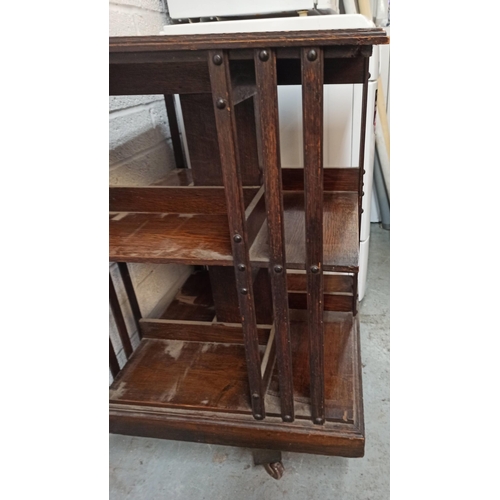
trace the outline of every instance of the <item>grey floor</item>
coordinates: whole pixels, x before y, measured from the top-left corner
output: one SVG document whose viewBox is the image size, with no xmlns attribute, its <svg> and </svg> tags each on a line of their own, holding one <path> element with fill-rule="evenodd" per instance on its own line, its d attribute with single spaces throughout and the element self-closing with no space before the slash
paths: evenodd
<svg viewBox="0 0 500 500">
<path fill-rule="evenodd" d="M 389 270 L 390 266 L 389 251 L 390 232 L 372 223 L 371 232 L 367 290 L 360 309 L 366 442 L 365 458 L 350 459 L 294 453 L 283 453 L 284 477 L 277 481 L 268 476 L 261 466 L 253 467 L 251 452 L 247 449 L 114 435 L 110 435 L 110 499 L 154 500 L 159 499 L 229 499 L 292 499 L 389 500 Z"/>
</svg>

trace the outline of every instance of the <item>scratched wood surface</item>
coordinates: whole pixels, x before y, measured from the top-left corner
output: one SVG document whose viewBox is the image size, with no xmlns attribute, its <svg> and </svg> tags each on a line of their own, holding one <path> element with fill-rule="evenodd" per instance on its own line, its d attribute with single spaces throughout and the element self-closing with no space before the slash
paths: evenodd
<svg viewBox="0 0 500 500">
<path fill-rule="evenodd" d="M 327 271 L 335 271 L 348 272 L 357 270 L 359 258 L 358 205 L 358 197 L 356 193 L 342 192 L 329 193 L 325 192 L 324 197 L 323 230 L 323 250 L 324 254 L 323 269 Z M 306 255 L 306 246 L 304 238 L 305 230 L 304 203 L 304 194 L 297 192 L 283 192 L 284 208 L 285 245 L 288 269 L 303 269 Z M 269 253 L 267 224 L 265 221 L 250 250 L 250 258 L 253 263 L 266 264 L 269 260 Z"/>
<path fill-rule="evenodd" d="M 233 265 L 229 232 L 226 215 L 198 215 L 121 213 L 123 214 L 110 214 L 109 229 L 109 260 L 114 261 L 164 263 L 173 262 L 185 264 L 202 264 Z"/>
<path fill-rule="evenodd" d="M 354 386 L 359 375 L 357 366 L 358 360 L 357 345 L 355 341 L 356 332 L 352 314 L 343 312 L 324 312 L 324 341 L 325 417 L 327 421 L 338 421 L 353 422 L 355 409 Z M 305 311 L 291 311 L 291 322 L 294 400 L 296 418 L 311 419 L 310 392 L 309 345 Z M 269 415 L 279 415 L 279 383 L 277 371 L 275 370 L 266 399 L 266 406 Z"/>
<path fill-rule="evenodd" d="M 250 399 L 244 349 L 244 345 L 202 342 L 189 342 L 174 340 L 143 339 L 131 358 L 110 387 L 110 402 L 118 402 L 128 404 L 152 405 L 158 407 L 175 407 L 234 412 L 251 412 Z M 261 346 L 259 351 L 263 354 L 265 346 Z"/>
</svg>

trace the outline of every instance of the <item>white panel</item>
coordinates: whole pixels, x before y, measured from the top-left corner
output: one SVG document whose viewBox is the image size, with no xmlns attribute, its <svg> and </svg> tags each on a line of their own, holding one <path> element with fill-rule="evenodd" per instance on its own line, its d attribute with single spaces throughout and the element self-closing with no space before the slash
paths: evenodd
<svg viewBox="0 0 500 500">
<path fill-rule="evenodd" d="M 365 241 L 361 242 L 360 246 L 359 263 L 358 288 L 358 293 L 359 301 L 361 301 L 364 297 L 366 289 L 367 274 L 368 266 L 369 244 L 369 236 Z"/>
<path fill-rule="evenodd" d="M 234 0 L 229 1 L 225 0 L 196 1 L 176 0 L 167 0 L 170 16 L 175 19 L 220 16 L 237 16 L 291 11 L 312 9 L 314 6 L 314 0 L 254 0 L 250 1 Z"/>
<path fill-rule="evenodd" d="M 167 25 L 163 27 L 162 35 L 198 34 L 211 33 L 265 32 L 269 31 L 312 30 L 351 29 L 375 27 L 373 23 L 369 21 L 361 14 L 354 14 L 352 15 L 323 15 L 303 17 L 292 17 L 257 19 L 235 20 L 229 21 L 207 22 L 187 23 Z M 200 17 L 201 14 L 188 16 L 185 15 L 180 17 Z M 186 8 L 189 8 L 190 2 L 182 2 Z M 211 1 L 204 4 L 209 8 L 211 5 Z M 209 16 L 213 14 L 206 14 Z"/>
<path fill-rule="evenodd" d="M 282 168 L 303 168 L 303 145 L 302 122 L 302 93 L 300 84 L 291 86 L 278 86 L 278 99 L 279 113 L 280 135 L 280 144 Z"/>
<path fill-rule="evenodd" d="M 352 165 L 352 153 L 351 149 L 352 133 L 352 104 L 353 84 L 329 85 L 324 87 L 324 168 L 343 167 L 348 167 Z M 301 86 L 279 86 L 278 91 L 278 97 L 280 128 L 281 158 L 283 168 L 303 168 L 302 102 Z"/>
<path fill-rule="evenodd" d="M 352 153 L 351 149 L 352 133 L 352 112 L 353 84 L 346 84 L 342 85 L 324 85 L 324 168 L 343 167 L 348 167 L 352 165 Z"/>
<path fill-rule="evenodd" d="M 371 203 L 373 180 L 374 159 L 375 149 L 375 132 L 374 119 L 375 97 L 377 86 L 377 82 L 369 82 L 368 87 L 367 112 L 364 167 L 366 172 L 364 176 L 364 194 L 362 203 L 362 207 L 364 211 L 362 215 L 361 226 L 361 232 L 360 239 L 363 241 L 368 238 L 370 233 Z"/>
</svg>

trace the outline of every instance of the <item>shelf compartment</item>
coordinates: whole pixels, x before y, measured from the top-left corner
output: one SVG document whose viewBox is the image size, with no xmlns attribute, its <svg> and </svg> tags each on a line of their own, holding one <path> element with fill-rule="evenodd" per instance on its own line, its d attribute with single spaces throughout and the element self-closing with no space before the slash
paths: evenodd
<svg viewBox="0 0 500 500">
<path fill-rule="evenodd" d="M 306 312 L 291 311 L 292 346 L 294 361 L 294 401 L 296 416 L 295 422 L 283 422 L 281 418 L 276 370 L 266 370 L 270 385 L 265 400 L 267 417 L 262 421 L 255 420 L 251 413 L 243 344 L 144 339 L 110 388 L 110 433 L 250 447 L 258 447 L 288 451 L 352 457 L 364 456 L 364 431 L 358 318 L 346 313 L 325 313 L 325 328 L 326 422 L 322 425 L 314 425 L 310 420 L 308 352 Z M 258 348 L 262 359 L 266 347 L 262 345 Z"/>
<path fill-rule="evenodd" d="M 110 387 L 110 403 L 138 405 L 231 412 L 251 414 L 251 409 L 244 348 L 242 344 L 203 342 L 194 342 L 175 340 L 143 339 L 131 358 Z M 264 354 L 265 346 L 259 346 L 260 356 Z"/>
<path fill-rule="evenodd" d="M 358 198 L 357 193 L 347 192 L 324 192 L 323 239 L 323 271 L 354 272 L 358 271 L 359 251 L 358 212 Z M 304 203 L 304 194 L 299 192 L 283 192 L 285 237 L 286 263 L 288 269 L 305 269 L 306 253 Z M 266 267 L 269 261 L 269 251 L 267 222 L 264 222 L 250 250 L 250 260 L 254 264 Z"/>
<path fill-rule="evenodd" d="M 111 261 L 163 263 L 173 262 L 187 264 L 212 265 L 232 265 L 233 261 L 226 209 L 224 187 L 151 187 L 139 188 L 114 186 L 110 188 L 109 257 Z M 253 187 L 243 189 L 245 205 L 248 209 L 247 219 L 250 241 L 253 241 L 251 231 L 253 227 L 253 239 L 260 226 L 252 221 L 262 221 L 262 189 Z M 192 213 L 171 213 L 187 203 Z"/>
<path fill-rule="evenodd" d="M 362 397 L 360 389 L 361 379 L 359 361 L 360 348 L 359 343 L 359 330 L 358 317 L 353 317 L 352 313 L 336 312 L 324 312 L 325 417 L 328 422 L 339 422 L 354 423 L 361 418 L 362 406 Z M 310 377 L 309 364 L 309 349 L 307 323 L 307 311 L 290 310 L 291 326 L 292 360 L 295 414 L 297 419 L 311 419 L 309 384 Z M 275 369 L 266 398 L 267 415 L 280 416 L 278 375 Z"/>
<path fill-rule="evenodd" d="M 175 340 L 143 339 L 134 355 L 110 388 L 110 402 L 125 404 L 136 404 L 232 411 L 242 411 L 250 413 L 249 393 L 245 364 L 244 349 L 242 345 L 199 342 L 187 342 Z"/>
</svg>

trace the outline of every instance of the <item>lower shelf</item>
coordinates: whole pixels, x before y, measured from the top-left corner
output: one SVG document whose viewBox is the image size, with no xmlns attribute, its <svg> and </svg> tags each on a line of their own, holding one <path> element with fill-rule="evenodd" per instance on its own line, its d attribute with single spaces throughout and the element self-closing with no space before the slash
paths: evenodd
<svg viewBox="0 0 500 500">
<path fill-rule="evenodd" d="M 269 389 L 265 399 L 267 417 L 262 421 L 255 420 L 251 414 L 244 348 L 241 341 L 232 343 L 213 342 L 217 329 L 210 328 L 211 342 L 187 341 L 172 339 L 144 338 L 128 362 L 110 387 L 110 431 L 114 433 L 250 447 L 352 457 L 364 455 L 364 437 L 358 319 L 349 313 L 325 312 L 325 386 L 327 422 L 322 426 L 314 425 L 310 420 L 307 327 L 304 311 L 291 311 L 294 388 L 296 419 L 293 423 L 283 423 L 280 417 L 279 390 L 276 375 L 269 369 Z M 266 346 L 260 345 L 261 358 Z"/>
</svg>

